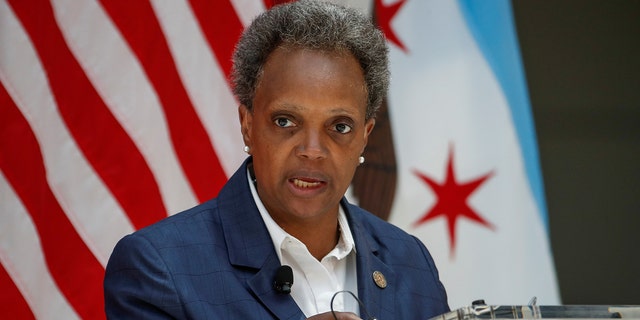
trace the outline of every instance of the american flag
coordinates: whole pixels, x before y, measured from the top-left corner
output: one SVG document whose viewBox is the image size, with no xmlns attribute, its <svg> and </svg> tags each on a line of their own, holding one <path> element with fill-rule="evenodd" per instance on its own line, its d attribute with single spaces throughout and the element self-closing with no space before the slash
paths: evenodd
<svg viewBox="0 0 640 320">
<path fill-rule="evenodd" d="M 233 48 L 239 35 L 252 18 L 273 4 L 271 0 L 183 0 L 134 1 L 114 0 L 93 1 L 77 0 L 1 0 L 0 5 L 0 205 L 0 319 L 50 318 L 55 319 L 104 319 L 102 284 L 104 269 L 114 245 L 123 236 L 160 219 L 213 197 L 244 158 L 237 115 L 237 104 L 228 82 Z"/>
</svg>

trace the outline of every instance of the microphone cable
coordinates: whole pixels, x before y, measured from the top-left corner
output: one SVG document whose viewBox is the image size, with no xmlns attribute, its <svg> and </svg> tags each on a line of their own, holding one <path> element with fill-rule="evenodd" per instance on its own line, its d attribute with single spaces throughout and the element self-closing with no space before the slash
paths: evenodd
<svg viewBox="0 0 640 320">
<path fill-rule="evenodd" d="M 333 295 L 330 302 L 330 306 L 331 312 L 335 320 L 338 320 L 333 307 L 334 300 L 337 295 L 341 293 L 347 293 L 351 295 L 358 303 L 361 310 L 365 312 L 366 318 L 365 320 L 378 320 L 374 317 L 371 317 L 366 308 L 358 297 L 350 291 L 346 290 L 341 290 L 343 291 L 338 291 L 335 293 Z"/>
</svg>

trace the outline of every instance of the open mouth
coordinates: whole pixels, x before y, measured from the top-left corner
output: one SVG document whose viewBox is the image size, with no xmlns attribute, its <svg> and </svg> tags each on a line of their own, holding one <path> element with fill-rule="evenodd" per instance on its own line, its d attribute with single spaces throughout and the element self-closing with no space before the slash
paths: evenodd
<svg viewBox="0 0 640 320">
<path fill-rule="evenodd" d="M 323 182 L 317 181 L 306 181 L 299 179 L 295 178 L 291 180 L 296 187 L 301 188 L 315 188 L 319 187 L 322 183 Z"/>
</svg>

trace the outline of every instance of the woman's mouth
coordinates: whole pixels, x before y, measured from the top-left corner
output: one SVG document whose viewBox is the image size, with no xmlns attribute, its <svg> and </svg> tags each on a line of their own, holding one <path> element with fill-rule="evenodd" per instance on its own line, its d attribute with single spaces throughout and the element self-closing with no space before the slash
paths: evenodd
<svg viewBox="0 0 640 320">
<path fill-rule="evenodd" d="M 321 182 L 317 181 L 306 181 L 296 178 L 292 179 L 292 181 L 295 186 L 299 188 L 315 188 L 320 186 L 321 184 Z"/>
</svg>

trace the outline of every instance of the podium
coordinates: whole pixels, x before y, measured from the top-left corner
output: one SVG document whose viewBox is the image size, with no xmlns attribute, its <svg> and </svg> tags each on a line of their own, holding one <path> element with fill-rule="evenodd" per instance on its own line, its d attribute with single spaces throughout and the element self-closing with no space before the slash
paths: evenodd
<svg viewBox="0 0 640 320">
<path fill-rule="evenodd" d="M 460 308 L 430 319 L 431 320 L 457 320 L 480 319 L 640 319 L 640 306 L 622 305 L 611 306 L 601 305 L 569 305 L 549 306 L 527 305 L 487 305 L 482 301 L 474 302 L 471 306 Z"/>
</svg>

